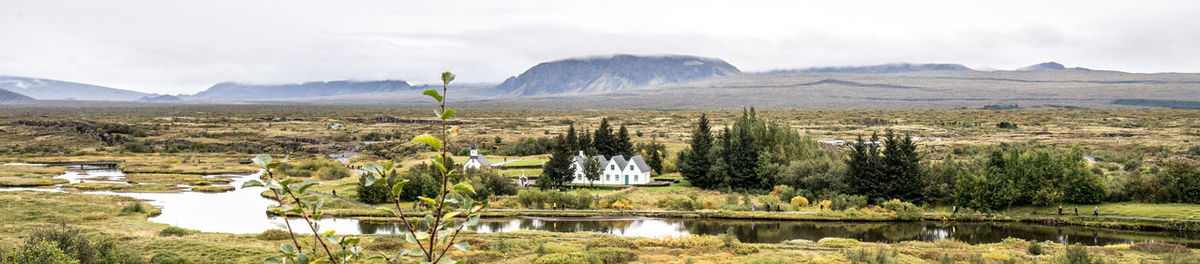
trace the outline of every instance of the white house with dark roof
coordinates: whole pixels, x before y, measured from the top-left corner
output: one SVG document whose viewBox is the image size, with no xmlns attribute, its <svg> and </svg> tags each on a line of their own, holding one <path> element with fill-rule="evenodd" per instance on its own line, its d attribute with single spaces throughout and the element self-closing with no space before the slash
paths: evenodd
<svg viewBox="0 0 1200 264">
<path fill-rule="evenodd" d="M 491 164 L 487 161 L 485 157 L 479 154 L 475 143 L 471 143 L 470 156 L 466 162 L 464 162 L 463 167 L 465 169 L 478 169 L 482 168 L 491 167 Z"/>
<path fill-rule="evenodd" d="M 591 183 L 600 184 L 631 185 L 638 184 L 647 184 L 651 182 L 650 173 L 651 169 L 640 155 L 634 156 L 627 160 L 622 155 L 617 155 L 610 158 L 605 158 L 600 155 L 590 157 L 599 160 L 602 167 L 602 172 L 598 180 L 594 181 L 589 181 L 584 174 L 583 167 L 584 162 L 588 157 L 581 152 L 574 157 L 575 176 L 570 183 L 587 184 Z"/>
</svg>

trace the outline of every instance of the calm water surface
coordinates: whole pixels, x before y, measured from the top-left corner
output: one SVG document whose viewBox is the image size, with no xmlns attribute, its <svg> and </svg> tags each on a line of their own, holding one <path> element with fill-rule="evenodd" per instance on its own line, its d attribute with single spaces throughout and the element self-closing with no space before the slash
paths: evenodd
<svg viewBox="0 0 1200 264">
<path fill-rule="evenodd" d="M 824 222 L 802 221 L 761 221 L 632 217 L 521 217 L 501 219 L 485 219 L 472 230 L 480 232 L 503 232 L 523 230 L 537 230 L 557 232 L 591 232 L 640 237 L 658 237 L 697 234 L 717 235 L 732 230 L 743 242 L 773 243 L 796 239 L 817 240 L 827 237 L 851 238 L 872 242 L 931 241 L 952 238 L 969 243 L 992 243 L 1010 237 L 1032 240 L 1095 245 L 1120 244 L 1147 241 L 1161 241 L 1184 244 L 1194 248 L 1200 248 L 1200 234 L 1187 232 L 1149 232 L 1068 226 L 1051 226 L 1022 223 L 926 222 Z M 142 199 L 162 209 L 162 214 L 148 220 L 200 231 L 245 234 L 258 233 L 268 229 L 279 229 L 283 218 L 266 215 L 265 209 L 275 203 L 258 195 L 266 189 L 261 187 L 241 188 L 242 182 L 258 178 L 258 174 L 219 177 L 231 177 L 237 190 L 223 193 L 133 193 L 87 192 L 91 193 L 120 195 Z M 321 230 L 335 230 L 340 234 L 391 234 L 403 231 L 399 223 L 366 222 L 345 218 L 332 218 L 319 221 Z M 77 182 L 84 181 L 86 177 L 107 176 L 116 181 L 124 175 L 114 170 L 87 170 L 85 175 L 75 171 L 57 177 Z M 303 224 L 301 219 L 288 219 L 294 224 Z M 10 190 L 25 190 L 30 188 L 11 188 Z M 58 189 L 38 189 L 54 191 Z"/>
</svg>

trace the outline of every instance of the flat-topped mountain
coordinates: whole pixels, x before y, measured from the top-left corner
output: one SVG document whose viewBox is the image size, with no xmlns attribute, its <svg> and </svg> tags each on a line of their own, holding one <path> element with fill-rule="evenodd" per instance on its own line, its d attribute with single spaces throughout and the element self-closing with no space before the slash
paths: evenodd
<svg viewBox="0 0 1200 264">
<path fill-rule="evenodd" d="M 788 70 L 782 70 L 772 71 L 772 73 L 857 73 L 872 74 L 913 72 L 926 71 L 974 71 L 970 68 L 959 64 L 923 64 L 901 63 L 895 63 L 891 64 L 886 64 L 862 66 L 823 67 Z"/>
<path fill-rule="evenodd" d="M 723 76 L 741 74 L 740 70 L 726 62 L 719 59 L 677 55 L 661 56 L 614 55 L 609 57 L 578 58 L 540 63 L 517 76 L 508 78 L 496 88 L 497 92 L 518 95 L 548 95 L 568 93 L 587 93 L 608 92 L 652 86 L 685 83 Z"/>
<path fill-rule="evenodd" d="M 4 89 L 30 97 L 41 100 L 100 100 L 123 101 L 133 101 L 151 94 L 101 86 L 56 80 L 22 77 L 0 76 L 0 89 Z"/>
<path fill-rule="evenodd" d="M 0 102 L 4 102 L 23 101 L 35 100 L 34 98 L 30 97 L 17 93 L 2 89 L 0 89 Z"/>
<path fill-rule="evenodd" d="M 414 89 L 409 83 L 399 80 L 385 80 L 381 81 L 344 81 L 310 82 L 298 84 L 264 85 L 235 83 L 231 82 L 219 83 L 198 94 L 182 97 L 187 100 L 255 100 L 305 98 L 350 95 L 356 94 L 379 93 L 401 91 Z"/>
<path fill-rule="evenodd" d="M 1017 69 L 1017 71 L 1030 71 L 1051 70 L 1062 70 L 1067 68 L 1063 65 L 1056 62 L 1044 62 L 1046 63 L 1041 63 Z"/>
</svg>

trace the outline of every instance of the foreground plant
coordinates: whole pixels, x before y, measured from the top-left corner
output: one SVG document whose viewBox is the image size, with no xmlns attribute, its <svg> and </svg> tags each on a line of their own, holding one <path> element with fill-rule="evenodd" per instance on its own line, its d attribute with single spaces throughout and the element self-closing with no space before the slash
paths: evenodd
<svg viewBox="0 0 1200 264">
<path fill-rule="evenodd" d="M 270 189 L 277 206 L 268 210 L 278 215 L 284 216 L 284 220 L 281 226 L 287 229 L 292 243 L 286 243 L 279 245 L 283 257 L 270 257 L 265 260 L 264 264 L 287 263 L 296 263 L 303 264 L 329 262 L 336 263 L 350 263 L 359 259 L 361 253 L 360 238 L 344 236 L 339 238 L 332 229 L 321 233 L 318 221 L 323 217 L 320 211 L 324 204 L 324 199 L 306 200 L 301 198 L 307 189 L 320 183 L 318 179 L 309 179 L 297 184 L 294 179 L 285 175 L 278 177 L 272 171 L 284 162 L 272 162 L 272 158 L 268 155 L 263 154 L 254 158 L 253 162 L 263 169 L 263 173 L 266 177 L 262 181 L 252 180 L 246 182 L 242 187 L 266 187 Z M 304 220 L 306 226 L 313 234 L 312 239 L 317 243 L 306 254 L 303 247 L 312 243 L 307 237 L 298 239 L 291 223 L 286 218 L 290 215 L 297 215 Z"/>
<path fill-rule="evenodd" d="M 441 130 L 439 136 L 424 134 L 414 137 L 411 141 L 426 144 L 439 154 L 429 157 L 432 164 L 437 168 L 440 175 L 441 190 L 436 197 L 418 197 L 416 209 L 421 211 L 406 214 L 401 208 L 399 196 L 407 179 L 389 185 L 386 174 L 395 169 L 393 163 L 378 164 L 370 163 L 364 165 L 363 169 L 368 172 L 365 185 L 384 184 L 391 190 L 389 199 L 395 203 L 397 210 L 381 209 L 396 216 L 406 229 L 405 241 L 418 247 L 399 251 L 395 254 L 382 254 L 371 257 L 392 261 L 410 257 L 420 259 L 420 263 L 465 263 L 465 259 L 457 261 L 445 257 L 452 247 L 465 252 L 469 252 L 469 244 L 465 242 L 454 243 L 461 230 L 478 224 L 481 210 L 486 206 L 483 202 L 473 202 L 468 205 L 457 199 L 446 197 L 453 192 L 475 193 L 473 186 L 466 182 L 459 182 L 450 187 L 450 182 L 463 180 L 457 169 L 446 167 L 445 162 L 449 157 L 447 151 L 449 138 L 458 134 L 459 126 L 448 127 L 448 121 L 457 111 L 446 107 L 445 97 L 448 85 L 455 77 L 454 73 L 444 72 L 441 77 L 444 86 L 440 93 L 432 88 L 423 92 L 438 102 L 439 106 L 434 115 L 440 119 Z M 460 224 L 456 218 L 468 219 Z"/>
</svg>

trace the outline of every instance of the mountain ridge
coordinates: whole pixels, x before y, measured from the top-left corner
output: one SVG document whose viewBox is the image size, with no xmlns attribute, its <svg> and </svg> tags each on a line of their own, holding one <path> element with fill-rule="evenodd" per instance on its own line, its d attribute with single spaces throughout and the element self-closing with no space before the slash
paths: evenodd
<svg viewBox="0 0 1200 264">
<path fill-rule="evenodd" d="M 413 86 L 402 80 L 388 80 L 366 81 L 339 80 L 341 81 L 324 81 L 308 82 L 297 84 L 245 84 L 233 82 L 224 82 L 216 84 L 205 90 L 192 95 L 181 96 L 180 98 L 186 100 L 249 100 L 282 99 L 304 98 L 362 94 L 414 90 Z"/>
<path fill-rule="evenodd" d="M 39 78 L 8 76 L 0 76 L 0 88 L 36 99 L 43 100 L 99 100 L 132 101 L 151 94 L 102 86 L 82 83 Z"/>
<path fill-rule="evenodd" d="M 496 87 L 498 92 L 516 95 L 554 95 L 559 94 L 609 92 L 660 85 L 692 82 L 715 77 L 742 74 L 736 67 L 720 59 L 681 55 L 668 55 L 646 56 L 619 54 L 610 56 L 598 56 L 566 59 L 540 63 L 517 75 L 509 78 Z"/>
</svg>

